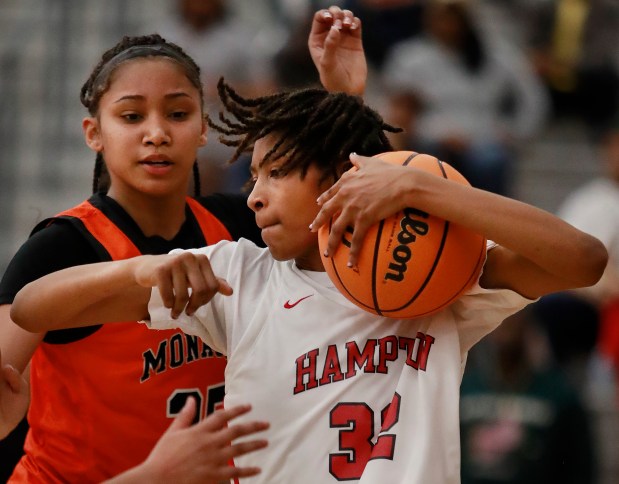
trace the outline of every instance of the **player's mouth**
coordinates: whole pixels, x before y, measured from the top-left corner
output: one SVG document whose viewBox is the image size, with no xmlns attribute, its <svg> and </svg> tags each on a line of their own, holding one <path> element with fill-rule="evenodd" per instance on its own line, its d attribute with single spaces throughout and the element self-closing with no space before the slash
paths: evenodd
<svg viewBox="0 0 619 484">
<path fill-rule="evenodd" d="M 256 224 L 260 230 L 264 230 L 272 227 L 279 224 L 276 220 L 259 220 L 257 216 L 256 223 Z"/>
<path fill-rule="evenodd" d="M 140 164 L 148 165 L 156 167 L 162 167 L 169 166 L 173 164 L 167 157 L 160 155 L 151 155 L 140 161 Z"/>
<path fill-rule="evenodd" d="M 261 224 L 257 224 L 261 231 L 261 235 L 263 239 L 267 239 L 270 238 L 274 230 L 276 230 L 279 225 L 279 223 L 275 222 L 270 222 L 268 223 Z"/>
<path fill-rule="evenodd" d="M 164 175 L 168 173 L 172 168 L 174 164 L 171 160 L 161 155 L 151 155 L 140 161 L 139 165 L 143 167 L 145 171 L 152 175 Z"/>
</svg>

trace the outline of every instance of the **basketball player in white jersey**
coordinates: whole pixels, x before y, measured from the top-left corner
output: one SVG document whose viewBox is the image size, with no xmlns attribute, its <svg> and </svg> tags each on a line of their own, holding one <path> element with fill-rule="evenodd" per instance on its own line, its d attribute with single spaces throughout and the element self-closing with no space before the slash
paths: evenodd
<svg viewBox="0 0 619 484">
<path fill-rule="evenodd" d="M 608 258 L 602 243 L 546 212 L 514 200 L 437 177 L 417 169 L 392 165 L 365 157 L 391 149 L 384 132 L 394 130 L 357 97 L 311 89 L 247 100 L 220 82 L 220 97 L 235 119 L 211 124 L 241 151 L 254 147 L 251 167 L 253 187 L 248 200 L 268 248 L 262 249 L 247 241 L 223 242 L 202 249 L 71 268 L 45 277 L 26 286 L 15 299 L 11 317 L 29 331 L 41 331 L 96 322 L 142 319 L 154 329 L 177 327 L 202 338 L 213 349 L 227 355 L 225 407 L 251 402 L 251 419 L 268 421 L 271 427 L 263 433 L 270 446 L 237 459 L 236 465 L 261 467 L 262 473 L 246 482 L 275 483 L 457 483 L 460 479 L 459 417 L 458 413 L 459 387 L 468 349 L 506 318 L 540 296 L 555 291 L 591 285 L 600 278 Z M 481 279 L 465 295 L 437 314 L 412 320 L 399 320 L 377 317 L 354 306 L 335 289 L 323 269 L 315 233 L 307 228 L 318 214 L 317 198 L 350 166 L 349 155 L 352 150 L 366 156 L 350 155 L 359 172 L 344 179 L 392 213 L 409 205 L 462 225 L 491 239 Z M 326 198 L 343 191 L 338 183 Z"/>
</svg>

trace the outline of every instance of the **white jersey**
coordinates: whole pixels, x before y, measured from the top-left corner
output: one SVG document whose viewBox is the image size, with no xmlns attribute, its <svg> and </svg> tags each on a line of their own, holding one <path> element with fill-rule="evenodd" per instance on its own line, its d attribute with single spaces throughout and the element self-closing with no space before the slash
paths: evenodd
<svg viewBox="0 0 619 484">
<path fill-rule="evenodd" d="M 154 288 L 149 306 L 152 329 L 178 327 L 205 340 L 212 348 L 227 355 L 225 407 L 251 402 L 254 410 L 242 419 L 270 421 L 271 426 L 264 436 L 270 443 L 266 449 L 238 458 L 236 465 L 262 467 L 262 473 L 246 482 L 298 484 L 335 483 L 339 481 L 366 483 L 456 483 L 460 481 L 459 412 L 459 387 L 468 349 L 509 315 L 532 302 L 509 290 L 485 291 L 478 286 L 436 315 L 412 320 L 397 320 L 375 316 L 354 306 L 336 290 L 325 273 L 299 270 L 293 261 L 275 262 L 267 250 L 241 239 L 238 243 L 225 242 L 192 251 L 208 254 L 215 274 L 225 278 L 235 290 L 233 296 L 216 295 L 211 302 L 198 310 L 194 316 L 172 320 Z"/>
</svg>

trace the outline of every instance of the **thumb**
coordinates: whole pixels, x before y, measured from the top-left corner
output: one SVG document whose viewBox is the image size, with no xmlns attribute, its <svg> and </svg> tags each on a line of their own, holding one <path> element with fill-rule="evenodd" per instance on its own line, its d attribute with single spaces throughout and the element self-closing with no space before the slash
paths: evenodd
<svg viewBox="0 0 619 484">
<path fill-rule="evenodd" d="M 349 158 L 353 165 L 359 169 L 360 169 L 368 163 L 368 161 L 372 160 L 372 158 L 364 156 L 358 155 L 358 154 L 354 152 L 350 154 Z"/>
<path fill-rule="evenodd" d="M 221 294 L 227 296 L 229 296 L 233 294 L 233 290 L 231 286 L 229 285 L 225 279 L 217 277 L 218 282 L 219 286 L 217 291 Z"/>
<path fill-rule="evenodd" d="M 176 416 L 166 432 L 170 432 L 175 430 L 179 430 L 190 427 L 193 423 L 196 411 L 196 402 L 195 397 L 189 396 L 179 414 Z"/>
</svg>

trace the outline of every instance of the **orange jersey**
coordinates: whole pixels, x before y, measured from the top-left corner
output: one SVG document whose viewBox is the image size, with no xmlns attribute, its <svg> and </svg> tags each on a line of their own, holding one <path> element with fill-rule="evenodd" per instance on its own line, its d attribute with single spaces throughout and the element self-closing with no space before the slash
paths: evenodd
<svg viewBox="0 0 619 484">
<path fill-rule="evenodd" d="M 89 327 L 87 336 L 62 344 L 42 343 L 33 356 L 31 368 L 31 387 L 32 399 L 28 416 L 30 428 L 25 445 L 25 453 L 9 482 L 74 482 L 85 483 L 102 481 L 142 462 L 182 407 L 189 393 L 198 398 L 200 418 L 211 411 L 223 401 L 225 357 L 214 352 L 199 339 L 177 330 L 152 331 L 134 321 Z M 87 201 L 57 216 L 61 218 L 72 218 L 115 260 L 136 256 L 141 253 L 127 235 L 97 207 Z M 197 202 L 188 198 L 187 203 L 208 243 L 231 238 L 224 225 Z"/>
</svg>

